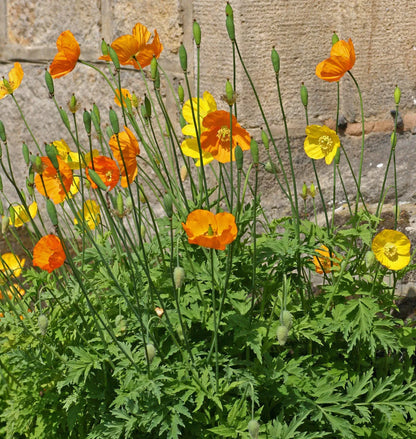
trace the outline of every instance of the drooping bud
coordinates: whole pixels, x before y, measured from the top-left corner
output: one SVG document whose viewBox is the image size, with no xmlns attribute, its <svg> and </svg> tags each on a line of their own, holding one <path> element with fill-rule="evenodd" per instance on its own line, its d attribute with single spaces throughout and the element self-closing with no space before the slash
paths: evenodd
<svg viewBox="0 0 416 439">
<path fill-rule="evenodd" d="M 280 58 L 278 53 L 273 46 L 272 50 L 271 55 L 272 64 L 276 75 L 278 75 L 280 70 Z"/>
<path fill-rule="evenodd" d="M 251 439 L 258 439 L 258 436 L 260 427 L 259 422 L 253 419 L 249 421 L 247 428 L 250 435 Z"/>
<path fill-rule="evenodd" d="M 29 149 L 26 143 L 23 143 L 22 148 L 22 152 L 26 165 L 29 165 L 30 161 L 30 157 L 29 159 L 30 154 Z"/>
<path fill-rule="evenodd" d="M 401 91 L 399 87 L 396 85 L 394 93 L 394 96 L 395 104 L 398 105 L 400 104 L 401 95 Z"/>
<path fill-rule="evenodd" d="M 99 175 L 92 169 L 88 169 L 88 174 L 92 181 L 101 189 L 105 191 L 107 191 L 107 187 L 101 179 Z"/>
<path fill-rule="evenodd" d="M 109 117 L 112 130 L 114 134 L 118 134 L 119 132 L 119 123 L 117 115 L 115 111 L 110 107 L 109 113 Z"/>
<path fill-rule="evenodd" d="M 101 44 L 101 51 L 103 56 L 107 56 L 109 53 L 108 46 L 103 37 Z"/>
<path fill-rule="evenodd" d="M 54 84 L 53 79 L 48 70 L 46 68 L 45 70 L 45 81 L 48 89 L 49 95 L 51 98 L 54 96 Z"/>
<path fill-rule="evenodd" d="M 153 81 L 156 79 L 156 76 L 158 68 L 157 60 L 155 56 L 153 56 L 150 66 L 151 66 L 151 77 Z"/>
<path fill-rule="evenodd" d="M 283 325 L 279 325 L 281 326 L 278 326 L 276 334 L 278 342 L 281 346 L 285 345 L 286 342 L 288 338 L 288 332 L 289 332 L 287 327 Z"/>
<path fill-rule="evenodd" d="M 243 152 L 240 146 L 238 144 L 235 148 L 235 157 L 237 170 L 241 171 L 243 168 Z"/>
<path fill-rule="evenodd" d="M 194 20 L 193 25 L 193 36 L 197 47 L 199 47 L 201 42 L 201 31 L 200 26 L 196 20 Z"/>
<path fill-rule="evenodd" d="M 251 153 L 253 162 L 256 165 L 258 165 L 259 161 L 259 151 L 257 142 L 253 139 L 251 139 L 250 148 Z"/>
<path fill-rule="evenodd" d="M 50 219 L 53 226 L 57 226 L 58 224 L 58 220 L 57 213 L 55 205 L 52 200 L 48 198 L 46 204 L 48 214 Z"/>
<path fill-rule="evenodd" d="M 166 193 L 163 199 L 163 203 L 164 207 L 166 213 L 169 218 L 172 218 L 173 214 L 173 203 L 171 195 L 168 193 Z"/>
<path fill-rule="evenodd" d="M 185 271 L 183 267 L 177 266 L 174 270 L 173 275 L 175 286 L 176 289 L 180 289 L 182 286 L 184 282 L 185 278 Z"/>
<path fill-rule="evenodd" d="M 263 129 L 261 132 L 261 138 L 265 148 L 267 151 L 269 148 L 269 140 L 267 135 L 265 131 Z"/>
<path fill-rule="evenodd" d="M 288 311 L 287 310 L 283 310 L 281 313 L 281 323 L 289 329 L 291 329 L 293 322 L 293 318 L 292 314 Z"/>
<path fill-rule="evenodd" d="M 306 87 L 303 82 L 301 85 L 300 92 L 302 104 L 306 107 L 308 106 L 308 92 Z"/>
<path fill-rule="evenodd" d="M 117 53 L 115 51 L 111 46 L 108 46 L 108 49 L 110 57 L 113 63 L 115 68 L 117 71 L 120 70 L 120 65 Z"/>
<path fill-rule="evenodd" d="M 336 44 L 339 40 L 339 38 L 335 31 L 334 30 L 332 37 L 332 45 Z"/>
<path fill-rule="evenodd" d="M 150 364 L 153 360 L 156 354 L 156 350 L 155 346 L 151 343 L 147 343 L 145 348 L 146 350 L 145 359 L 146 357 Z"/>
<path fill-rule="evenodd" d="M 184 72 L 188 71 L 187 70 L 187 53 L 183 43 L 182 43 L 179 49 L 179 58 L 181 67 Z"/>
<path fill-rule="evenodd" d="M 182 106 L 184 102 L 184 90 L 182 85 L 180 83 L 178 86 L 178 97 L 181 104 Z"/>
<path fill-rule="evenodd" d="M 7 140 L 5 129 L 3 122 L 0 119 L 0 139 L 4 142 L 8 141 Z"/>
<path fill-rule="evenodd" d="M 127 209 L 131 210 L 133 208 L 133 204 L 132 199 L 129 195 L 127 198 L 126 196 L 125 204 Z"/>
<path fill-rule="evenodd" d="M 40 331 L 43 337 L 46 333 L 48 328 L 49 322 L 47 316 L 43 314 L 41 314 L 38 318 L 38 326 Z"/>
</svg>

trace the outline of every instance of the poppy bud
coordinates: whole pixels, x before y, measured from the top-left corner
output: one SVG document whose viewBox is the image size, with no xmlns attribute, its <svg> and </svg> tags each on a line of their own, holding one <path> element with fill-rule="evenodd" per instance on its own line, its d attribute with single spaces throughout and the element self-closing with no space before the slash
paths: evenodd
<svg viewBox="0 0 416 439">
<path fill-rule="evenodd" d="M 38 156 L 36 156 L 34 160 L 33 167 L 35 172 L 39 173 L 37 174 L 42 174 L 44 169 L 44 167 L 41 158 Z"/>
<path fill-rule="evenodd" d="M 92 181 L 101 189 L 105 191 L 107 190 L 107 187 L 101 179 L 99 175 L 92 169 L 88 169 L 88 174 Z"/>
<path fill-rule="evenodd" d="M 0 137 L 3 142 L 6 142 L 7 141 L 5 129 L 3 122 L 0 119 Z"/>
<path fill-rule="evenodd" d="M 238 144 L 235 148 L 235 154 L 236 164 L 237 170 L 241 171 L 243 168 L 243 152 L 240 146 Z"/>
<path fill-rule="evenodd" d="M 394 131 L 391 135 L 391 147 L 394 149 L 396 147 L 397 141 L 397 137 L 395 132 Z"/>
<path fill-rule="evenodd" d="M 91 115 L 93 117 L 94 116 L 98 124 L 100 124 L 101 120 L 100 116 L 100 112 L 98 107 L 94 102 Z"/>
<path fill-rule="evenodd" d="M 163 203 L 164 207 L 166 213 L 169 218 L 172 218 L 173 214 L 173 203 L 171 195 L 168 193 L 166 193 L 163 199 Z"/>
<path fill-rule="evenodd" d="M 114 134 L 118 134 L 119 132 L 119 123 L 117 115 L 115 111 L 111 108 L 110 107 L 109 113 L 109 117 L 111 125 L 112 130 Z"/>
<path fill-rule="evenodd" d="M 273 48 L 271 54 L 271 58 L 274 70 L 277 76 L 279 74 L 280 68 L 280 58 L 277 52 L 273 46 Z"/>
<path fill-rule="evenodd" d="M 200 26 L 197 21 L 194 20 L 193 25 L 193 36 L 197 47 L 199 47 L 201 42 L 201 31 Z"/>
<path fill-rule="evenodd" d="M 157 60 L 155 56 L 153 56 L 150 66 L 151 66 L 151 76 L 152 80 L 155 80 L 156 78 L 157 71 L 158 69 Z"/>
<path fill-rule="evenodd" d="M 101 46 L 101 51 L 103 56 L 107 56 L 109 53 L 108 46 L 104 39 L 102 39 Z"/>
<path fill-rule="evenodd" d="M 309 193 L 313 199 L 314 197 L 315 199 L 316 193 L 316 189 L 314 184 L 312 182 L 309 189 Z"/>
<path fill-rule="evenodd" d="M 91 114 L 86 110 L 84 110 L 83 115 L 83 120 L 85 129 L 88 135 L 92 134 L 91 133 Z"/>
<path fill-rule="evenodd" d="M 266 172 L 271 173 L 273 174 L 277 172 L 277 167 L 273 162 L 269 161 L 265 164 L 264 170 L 265 169 Z"/>
<path fill-rule="evenodd" d="M 47 316 L 43 314 L 41 314 L 38 318 L 38 326 L 40 331 L 43 336 L 46 334 L 49 322 Z"/>
<path fill-rule="evenodd" d="M 231 16 L 229 17 L 233 18 L 233 10 L 230 4 L 228 3 L 230 2 L 227 2 L 225 10 L 227 16 Z"/>
<path fill-rule="evenodd" d="M 184 90 L 182 85 L 180 84 L 179 83 L 178 90 L 178 97 L 181 104 L 183 104 L 184 100 Z"/>
<path fill-rule="evenodd" d="M 178 266 L 176 267 L 175 268 L 173 274 L 174 281 L 176 289 L 180 289 L 182 286 L 184 282 L 185 276 L 185 271 L 183 267 Z"/>
<path fill-rule="evenodd" d="M 29 165 L 30 161 L 29 155 L 30 155 L 28 146 L 26 145 L 28 144 L 23 143 L 22 147 L 22 151 L 23 155 L 26 165 Z"/>
<path fill-rule="evenodd" d="M 120 70 L 120 65 L 119 60 L 117 54 L 114 49 L 110 46 L 108 46 L 108 49 L 110 57 L 113 63 L 115 68 L 117 71 Z"/>
<path fill-rule="evenodd" d="M 146 357 L 150 364 L 152 362 L 156 354 L 156 350 L 154 345 L 151 343 L 147 343 L 145 348 L 146 350 L 146 354 L 145 359 Z"/>
<path fill-rule="evenodd" d="M 281 325 L 279 326 L 278 326 L 276 334 L 278 342 L 281 346 L 285 345 L 286 342 L 288 337 L 288 329 L 286 326 L 282 325 Z"/>
<path fill-rule="evenodd" d="M 48 198 L 46 204 L 48 214 L 50 219 L 53 226 L 57 226 L 58 225 L 58 221 L 56 208 L 55 205 L 52 200 Z"/>
<path fill-rule="evenodd" d="M 151 107 L 151 103 L 149 99 L 148 99 L 146 95 L 145 94 L 144 103 L 145 107 L 147 116 L 149 119 L 151 116 L 152 111 Z"/>
<path fill-rule="evenodd" d="M 1 231 L 3 235 L 6 233 L 9 226 L 9 218 L 6 216 L 2 216 L 1 227 Z M 11 220 L 12 223 L 14 223 L 14 220 Z"/>
<path fill-rule="evenodd" d="M 141 185 L 139 185 L 139 198 L 141 203 L 145 203 L 147 202 L 147 198 L 144 192 L 143 186 Z"/>
<path fill-rule="evenodd" d="M 69 109 L 72 114 L 75 114 L 77 110 L 78 110 L 80 105 L 79 104 L 74 94 L 72 94 L 68 105 Z"/>
<path fill-rule="evenodd" d="M 62 107 L 60 107 L 59 112 L 62 120 L 67 129 L 70 130 L 70 124 L 67 113 L 65 111 Z"/>
<path fill-rule="evenodd" d="M 396 85 L 394 93 L 394 98 L 396 106 L 397 105 L 399 105 L 401 97 L 401 92 L 400 88 Z"/>
<path fill-rule="evenodd" d="M 56 170 L 59 170 L 59 165 L 57 157 L 57 151 L 54 145 L 52 144 L 46 144 L 45 147 L 46 152 L 47 156 Z"/>
<path fill-rule="evenodd" d="M 179 56 L 180 64 L 182 69 L 186 74 L 187 68 L 187 53 L 183 43 L 182 43 L 179 49 Z"/>
<path fill-rule="evenodd" d="M 365 255 L 365 264 L 367 268 L 367 269 L 371 269 L 374 265 L 376 261 L 376 259 L 374 253 L 371 251 L 367 251 Z"/>
<path fill-rule="evenodd" d="M 259 161 L 259 151 L 257 142 L 253 139 L 251 139 L 250 148 L 251 153 L 253 162 L 256 165 L 258 165 Z"/>
<path fill-rule="evenodd" d="M 247 428 L 250 435 L 251 439 L 258 439 L 259 429 L 260 427 L 259 422 L 253 419 L 249 421 Z"/>
<path fill-rule="evenodd" d="M 226 97 L 226 101 L 231 107 L 235 102 L 235 97 L 233 89 L 231 84 L 229 80 L 227 78 L 225 88 L 226 92 L 225 99 Z"/>
<path fill-rule="evenodd" d="M 186 165 L 182 165 L 180 171 L 180 177 L 182 182 L 184 182 L 186 179 L 188 175 L 188 171 Z"/>
<path fill-rule="evenodd" d="M 235 41 L 235 30 L 233 18 L 233 15 L 227 15 L 226 20 L 226 27 L 229 37 L 231 41 Z"/>
<path fill-rule="evenodd" d="M 306 107 L 307 107 L 308 103 L 308 92 L 306 86 L 302 83 L 301 85 L 300 92 L 302 104 Z"/>
<path fill-rule="evenodd" d="M 270 149 L 269 148 L 269 140 L 265 131 L 263 130 L 262 129 L 261 134 L 262 141 L 266 150 Z"/>
<path fill-rule="evenodd" d="M 332 45 L 336 44 L 339 40 L 339 39 L 338 35 L 337 35 L 334 30 L 332 37 Z"/>
<path fill-rule="evenodd" d="M 26 178 L 26 187 L 28 192 L 30 196 L 33 196 L 34 195 L 33 182 L 32 184 L 28 178 Z"/>
<path fill-rule="evenodd" d="M 6 78 L 3 78 L 3 84 L 6 89 L 8 94 L 13 94 L 13 90 L 14 91 L 9 82 Z"/>
<path fill-rule="evenodd" d="M 132 209 L 133 206 L 132 199 L 130 196 L 128 196 L 125 201 L 126 208 L 128 209 Z"/>
<path fill-rule="evenodd" d="M 292 314 L 288 311 L 287 310 L 283 310 L 281 314 L 281 323 L 289 329 L 292 327 L 293 322 L 293 318 Z"/>
<path fill-rule="evenodd" d="M 124 206 L 122 193 L 120 191 L 117 196 L 116 202 L 117 210 L 120 215 L 123 215 L 124 211 Z"/>
<path fill-rule="evenodd" d="M 308 189 L 306 183 L 307 182 L 304 182 L 302 187 L 302 191 L 301 196 L 303 200 L 306 200 L 308 193 Z"/>
<path fill-rule="evenodd" d="M 48 89 L 49 95 L 49 97 L 53 97 L 54 95 L 54 86 L 53 79 L 48 70 L 46 68 L 45 71 L 45 81 Z"/>
</svg>

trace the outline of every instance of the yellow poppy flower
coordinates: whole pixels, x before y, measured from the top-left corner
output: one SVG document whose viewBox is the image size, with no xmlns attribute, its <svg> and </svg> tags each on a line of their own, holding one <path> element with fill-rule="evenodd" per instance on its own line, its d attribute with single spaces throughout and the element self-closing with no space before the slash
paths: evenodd
<svg viewBox="0 0 416 439">
<path fill-rule="evenodd" d="M 318 159 L 325 158 L 326 164 L 330 164 L 334 158 L 340 145 L 340 141 L 336 132 L 325 126 L 313 125 L 307 126 L 305 131 L 307 136 L 304 142 L 304 148 L 307 155 L 313 159 Z"/>
<path fill-rule="evenodd" d="M 101 220 L 100 215 L 100 208 L 98 204 L 93 200 L 85 200 L 83 207 L 83 211 L 79 211 L 78 214 L 81 218 L 83 217 L 86 224 L 90 230 L 94 230 Z M 74 220 L 74 224 L 78 224 L 76 217 Z"/>
<path fill-rule="evenodd" d="M 16 227 L 21 227 L 24 223 L 28 222 L 36 216 L 37 212 L 37 204 L 38 203 L 34 202 L 28 206 L 28 210 L 22 205 L 15 205 L 10 208 L 14 210 L 14 223 L 10 217 L 9 219 L 9 225 Z"/>
<path fill-rule="evenodd" d="M 73 170 L 82 168 L 89 165 L 91 161 L 91 155 L 92 154 L 88 153 L 82 156 L 77 152 L 72 152 L 66 142 L 62 139 L 59 141 L 53 141 L 52 143 L 55 147 L 57 151 L 58 156 L 69 166 L 69 168 Z M 94 149 L 93 152 L 93 158 L 99 155 L 98 150 Z"/>
<path fill-rule="evenodd" d="M 410 261 L 410 250 L 411 244 L 407 236 L 400 232 L 395 230 L 385 229 L 376 235 L 372 243 L 372 250 L 377 260 L 383 265 L 389 269 L 394 270 L 399 270 L 407 266 Z"/>
<path fill-rule="evenodd" d="M 16 62 L 13 67 L 10 71 L 8 75 L 8 80 L 4 79 L 0 83 L 0 99 L 1 99 L 8 95 L 13 93 L 20 85 L 24 75 L 22 68 L 20 63 Z"/>
<path fill-rule="evenodd" d="M 66 199 L 70 199 L 74 196 L 79 192 L 80 184 L 80 177 L 74 175 L 72 183 L 70 187 L 66 196 Z"/>
<path fill-rule="evenodd" d="M 183 154 L 189 157 L 197 159 L 195 165 L 199 167 L 201 165 L 196 130 L 192 113 L 191 100 L 187 100 L 183 106 L 182 112 L 183 116 L 187 123 L 182 129 L 182 134 L 193 137 L 184 140 L 181 145 L 181 147 Z M 203 119 L 209 114 L 217 110 L 217 105 L 212 95 L 207 91 L 203 93 L 203 98 L 192 98 L 192 104 L 196 122 L 198 127 L 197 114 L 197 106 L 199 100 L 199 125 L 201 128 L 201 133 L 207 130 L 209 128 L 204 127 L 202 123 Z M 202 151 L 202 158 L 204 166 L 214 160 L 214 159 L 211 153 L 207 151 Z"/>
<path fill-rule="evenodd" d="M 25 290 L 18 285 L 19 284 L 14 283 L 13 286 L 9 286 L 3 291 L 0 290 L 0 300 L 3 300 L 6 296 L 6 294 L 11 301 L 14 297 L 19 298 L 23 297 L 25 293 Z"/>
<path fill-rule="evenodd" d="M 7 278 L 8 279 L 20 276 L 23 267 L 25 263 L 25 259 L 21 259 L 16 255 L 12 253 L 6 253 L 0 256 L 0 272 L 1 270 L 0 279 L 0 283 L 3 284 Z"/>
</svg>

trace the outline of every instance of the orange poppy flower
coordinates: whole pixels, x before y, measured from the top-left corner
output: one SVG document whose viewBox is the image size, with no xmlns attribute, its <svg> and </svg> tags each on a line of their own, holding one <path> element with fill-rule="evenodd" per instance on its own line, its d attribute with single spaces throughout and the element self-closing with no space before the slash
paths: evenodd
<svg viewBox="0 0 416 439">
<path fill-rule="evenodd" d="M 133 133 L 126 126 L 124 131 L 121 132 L 117 135 L 114 134 L 110 139 L 109 144 L 113 154 L 119 165 L 121 177 L 121 186 L 126 187 L 133 182 L 138 173 L 136 158 L 140 153 L 139 144 Z M 127 172 L 128 182 L 126 176 L 126 170 Z"/>
<path fill-rule="evenodd" d="M 148 44 L 151 34 L 145 26 L 140 23 L 137 23 L 132 30 L 132 35 L 124 35 L 116 39 L 111 45 L 117 55 L 121 65 L 132 65 L 137 69 L 143 68 L 149 65 L 154 55 L 157 59 L 163 50 L 163 46 L 160 42 L 158 33 L 154 29 L 154 37 L 152 42 Z M 110 55 L 104 55 L 98 59 L 109 61 L 111 60 Z"/>
<path fill-rule="evenodd" d="M 229 244 L 235 240 L 237 235 L 237 228 L 234 215 L 226 212 L 215 214 L 206 210 L 198 209 L 191 212 L 187 218 L 186 223 L 181 223 L 188 237 L 188 242 L 191 244 L 196 244 L 205 247 L 220 250 L 225 250 L 227 244 Z"/>
<path fill-rule="evenodd" d="M 94 157 L 93 161 L 86 170 L 86 175 L 89 182 L 90 182 L 93 189 L 97 189 L 97 185 L 93 182 L 88 173 L 88 169 L 94 169 L 106 186 L 111 190 L 116 186 L 120 178 L 120 171 L 115 161 L 109 157 L 101 156 L 97 156 L 99 157 Z"/>
<path fill-rule="evenodd" d="M 218 110 L 210 113 L 205 116 L 202 123 L 205 130 L 202 130 L 200 142 L 202 150 L 209 152 L 216 160 L 222 163 L 230 162 L 230 113 L 222 110 Z M 232 117 L 232 160 L 235 161 L 235 148 L 238 144 L 242 150 L 250 150 L 250 134 L 238 124 L 234 114 Z"/>
<path fill-rule="evenodd" d="M 123 102 L 123 106 L 127 106 L 126 105 L 125 102 L 127 99 L 131 101 L 132 100 L 132 96 L 128 89 L 121 88 L 121 92 L 122 98 L 120 102 L 120 90 L 118 89 L 116 89 L 115 93 L 114 102 L 120 107 L 122 106 L 121 103 L 122 100 Z"/>
<path fill-rule="evenodd" d="M 67 194 L 70 190 L 73 180 L 73 174 L 70 168 L 63 160 L 58 157 L 57 158 L 59 165 L 59 170 L 60 176 L 48 157 L 41 157 L 42 163 L 44 167 L 42 178 L 40 174 L 35 175 L 35 185 L 37 189 L 41 194 L 50 198 L 56 204 L 63 202 Z"/>
<path fill-rule="evenodd" d="M 36 266 L 50 273 L 54 270 L 62 266 L 65 261 L 66 257 L 62 244 L 60 240 L 57 236 L 51 234 L 43 237 L 38 241 L 34 248 L 33 253 L 33 266 Z"/>
<path fill-rule="evenodd" d="M 316 74 L 319 78 L 329 82 L 338 82 L 347 71 L 351 70 L 355 63 L 355 51 L 351 38 L 348 41 L 340 40 L 331 47 L 330 57 L 318 64 L 316 68 Z"/>
<path fill-rule="evenodd" d="M 332 252 L 332 262 L 331 259 L 331 254 L 328 248 L 324 244 L 320 248 L 315 250 L 320 256 L 313 256 L 313 262 L 315 266 L 315 270 L 318 274 L 329 273 L 333 266 L 339 266 L 339 264 L 333 262 L 334 256 Z"/>
<path fill-rule="evenodd" d="M 8 80 L 4 79 L 0 83 L 0 99 L 1 99 L 8 95 L 13 93 L 20 85 L 22 81 L 24 74 L 23 70 L 20 63 L 16 62 L 13 67 L 10 71 L 8 75 Z"/>
<path fill-rule="evenodd" d="M 77 41 L 71 31 L 68 30 L 61 33 L 57 40 L 56 44 L 58 51 L 53 60 L 50 66 L 49 71 L 53 79 L 61 77 L 71 72 L 75 67 L 80 55 L 80 47 Z"/>
</svg>

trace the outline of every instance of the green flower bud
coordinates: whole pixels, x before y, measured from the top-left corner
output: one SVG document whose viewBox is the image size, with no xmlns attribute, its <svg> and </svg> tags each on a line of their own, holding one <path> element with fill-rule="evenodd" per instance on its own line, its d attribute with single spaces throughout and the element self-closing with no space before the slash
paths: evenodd
<svg viewBox="0 0 416 439">
<path fill-rule="evenodd" d="M 307 107 L 308 103 L 308 92 L 306 86 L 302 83 L 301 85 L 300 92 L 302 104 L 306 107 Z"/>
<path fill-rule="evenodd" d="M 117 210 L 120 215 L 123 215 L 124 211 L 124 204 L 123 197 L 121 192 L 119 192 L 117 196 L 116 202 Z"/>
<path fill-rule="evenodd" d="M 45 70 L 45 81 L 48 89 L 49 95 L 51 98 L 54 96 L 54 84 L 53 79 L 48 70 L 46 68 Z"/>
<path fill-rule="evenodd" d="M 336 44 L 339 40 L 339 38 L 335 32 L 334 30 L 332 37 L 332 45 Z"/>
<path fill-rule="evenodd" d="M 83 115 L 83 120 L 85 129 L 88 135 L 92 134 L 91 133 L 91 114 L 86 110 L 84 110 Z"/>
<path fill-rule="evenodd" d="M 280 58 L 277 52 L 273 46 L 273 48 L 271 54 L 271 58 L 273 67 L 276 74 L 276 75 L 279 74 L 280 68 Z"/>
<path fill-rule="evenodd" d="M 316 193 L 316 189 L 314 184 L 312 182 L 309 189 L 309 193 L 313 199 L 314 197 L 315 199 Z"/>
<path fill-rule="evenodd" d="M 5 129 L 3 122 L 0 119 L 0 139 L 4 142 L 8 141 L 7 140 Z"/>
<path fill-rule="evenodd" d="M 225 97 L 228 104 L 231 106 L 235 103 L 235 97 L 233 89 L 231 84 L 229 80 L 227 78 L 226 82 L 226 86 L 225 87 L 226 93 Z"/>
<path fill-rule="evenodd" d="M 43 314 L 41 314 L 38 318 L 38 326 L 40 331 L 43 337 L 46 333 L 48 328 L 49 322 L 47 316 Z"/>
<path fill-rule="evenodd" d="M 50 160 L 52 164 L 56 170 L 59 170 L 59 165 L 57 157 L 57 151 L 54 145 L 52 144 L 46 144 L 45 147 L 46 152 L 47 156 Z"/>
<path fill-rule="evenodd" d="M 391 135 L 391 147 L 394 149 L 396 147 L 397 141 L 397 136 L 395 132 L 394 131 Z"/>
<path fill-rule="evenodd" d="M 226 15 L 231 17 L 232 19 L 233 17 L 233 10 L 230 4 L 228 3 L 230 2 L 227 2 L 225 10 Z"/>
<path fill-rule="evenodd" d="M 70 124 L 68 116 L 64 109 L 61 107 L 60 106 L 59 112 L 62 120 L 67 129 L 70 130 Z"/>
<path fill-rule="evenodd" d="M 151 343 L 147 343 L 145 348 L 146 352 L 145 359 L 146 359 L 150 362 L 151 364 L 156 354 L 156 350 L 155 346 Z"/>
<path fill-rule="evenodd" d="M 153 56 L 150 66 L 151 66 L 151 77 L 153 81 L 156 79 L 156 76 L 158 68 L 157 60 L 155 56 Z"/>
<path fill-rule="evenodd" d="M 37 156 L 36 155 L 34 161 L 33 165 L 34 171 L 38 173 L 38 174 L 42 174 L 44 169 L 43 163 L 41 159 L 41 157 Z"/>
<path fill-rule="evenodd" d="M 13 206 L 9 206 L 8 213 L 9 211 L 9 216 L 12 223 L 13 225 L 15 222 L 15 217 L 16 213 L 14 208 Z"/>
<path fill-rule="evenodd" d="M 92 169 L 89 169 L 88 171 L 88 175 L 90 176 L 92 181 L 101 189 L 105 191 L 107 191 L 107 187 L 101 179 L 99 175 Z"/>
<path fill-rule="evenodd" d="M 131 96 L 131 103 L 133 107 L 137 109 L 139 106 L 139 101 L 135 93 L 133 92 Z"/>
<path fill-rule="evenodd" d="M 74 94 L 73 93 L 70 99 L 69 104 L 69 106 L 68 104 L 69 109 L 72 114 L 75 114 L 78 109 L 79 109 L 80 105 L 77 100 Z"/>
<path fill-rule="evenodd" d="M 306 183 L 307 182 L 304 182 L 302 187 L 301 198 L 304 200 L 306 200 L 308 193 L 308 189 Z"/>
<path fill-rule="evenodd" d="M 176 289 L 180 289 L 182 286 L 184 282 L 185 278 L 185 271 L 183 267 L 177 266 L 174 270 L 173 275 L 175 286 Z"/>
<path fill-rule="evenodd" d="M 94 116 L 99 126 L 101 122 L 100 113 L 98 106 L 94 103 L 93 106 L 91 115 L 93 119 L 93 115 Z"/>
<path fill-rule="evenodd" d="M 269 148 L 269 140 L 267 135 L 265 131 L 263 129 L 261 132 L 261 138 L 265 148 L 267 151 Z"/>
<path fill-rule="evenodd" d="M 58 224 L 58 220 L 57 213 L 55 205 L 52 200 L 48 198 L 46 204 L 48 214 L 50 219 L 53 226 L 57 226 Z"/>
<path fill-rule="evenodd" d="M 29 149 L 27 145 L 28 144 L 23 143 L 22 148 L 22 152 L 26 165 L 29 165 L 30 161 L 30 154 Z"/>
<path fill-rule="evenodd" d="M 147 118 L 150 118 L 152 113 L 151 103 L 147 96 L 145 95 L 144 101 L 144 105 L 146 110 Z"/>
<path fill-rule="evenodd" d="M 110 107 L 109 113 L 109 117 L 112 130 L 114 134 L 118 134 L 119 132 L 119 123 L 117 115 L 115 111 L 111 108 Z"/>
<path fill-rule="evenodd" d="M 182 43 L 179 49 L 179 58 L 181 67 L 184 72 L 188 71 L 187 70 L 187 53 L 185 48 L 183 44 Z"/>
<path fill-rule="evenodd" d="M 163 203 L 164 207 L 166 213 L 169 218 L 172 218 L 173 214 L 173 203 L 171 195 L 168 193 L 166 193 L 163 199 Z"/>
<path fill-rule="evenodd" d="M 114 135 L 114 133 L 111 127 L 109 126 L 107 126 L 106 129 L 106 133 L 109 139 Z"/>
<path fill-rule="evenodd" d="M 9 225 L 9 217 L 5 216 L 2 216 L 1 225 L 1 231 L 3 235 L 7 232 Z M 12 223 L 14 223 L 14 221 L 12 218 Z"/>
<path fill-rule="evenodd" d="M 265 168 L 264 168 L 266 172 L 273 174 L 277 172 L 277 167 L 273 162 L 269 161 L 265 164 Z"/>
<path fill-rule="evenodd" d="M 180 171 L 180 176 L 183 183 L 186 179 L 188 175 L 188 170 L 186 166 L 187 165 L 182 165 Z"/>
<path fill-rule="evenodd" d="M 339 164 L 340 160 L 341 148 L 338 148 L 335 155 L 334 159 L 334 163 L 337 165 Z"/>
<path fill-rule="evenodd" d="M 260 427 L 259 422 L 253 419 L 249 421 L 247 428 L 250 435 L 251 439 L 258 439 L 258 436 Z"/>
<path fill-rule="evenodd" d="M 253 139 L 251 139 L 250 148 L 251 153 L 253 162 L 256 165 L 258 165 L 259 161 L 259 151 L 257 142 Z"/>
<path fill-rule="evenodd" d="M 281 326 L 278 326 L 276 334 L 278 342 L 281 346 L 285 345 L 286 342 L 288 338 L 288 333 L 289 331 L 287 327 L 283 325 L 279 325 Z"/>
<path fill-rule="evenodd" d="M 241 171 L 243 168 L 243 152 L 240 146 L 238 144 L 235 148 L 235 154 L 236 164 L 237 170 Z"/>
<path fill-rule="evenodd" d="M 107 44 L 104 39 L 103 37 L 101 44 L 101 51 L 103 56 L 107 56 L 109 53 L 108 45 Z"/>
<path fill-rule="evenodd" d="M 180 124 L 181 128 L 182 128 L 187 125 L 187 122 L 183 116 L 182 113 L 181 113 L 179 117 Z"/>
<path fill-rule="evenodd" d="M 178 89 L 178 97 L 181 104 L 183 105 L 184 101 L 184 90 L 181 84 L 179 84 Z"/>
<path fill-rule="evenodd" d="M 367 268 L 367 269 L 371 269 L 374 265 L 376 263 L 376 259 L 374 253 L 371 251 L 367 251 L 365 255 L 365 264 Z"/>
<path fill-rule="evenodd" d="M 34 195 L 33 182 L 30 182 L 29 178 L 26 178 L 26 187 L 28 192 L 30 196 L 33 196 Z"/>
<path fill-rule="evenodd" d="M 120 65 L 119 60 L 117 54 L 114 49 L 110 46 L 108 46 L 108 49 L 110 57 L 113 63 L 115 68 L 117 71 L 120 70 Z"/>
<path fill-rule="evenodd" d="M 130 196 L 128 196 L 125 201 L 125 204 L 127 209 L 131 209 L 133 208 L 133 204 L 132 199 Z"/>
<path fill-rule="evenodd" d="M 235 29 L 234 25 L 233 16 L 231 15 L 227 15 L 226 20 L 226 27 L 229 37 L 231 41 L 235 41 Z"/>
<path fill-rule="evenodd" d="M 400 88 L 396 85 L 394 93 L 394 98 L 396 106 L 397 105 L 399 105 L 401 97 L 401 92 Z"/>
<path fill-rule="evenodd" d="M 197 21 L 194 20 L 193 25 L 193 36 L 197 47 L 199 47 L 201 42 L 201 31 L 200 26 Z"/>
<path fill-rule="evenodd" d="M 293 318 L 292 314 L 288 311 L 287 310 L 283 310 L 281 313 L 281 319 L 280 317 L 281 323 L 282 325 L 287 327 L 289 331 L 290 328 L 291 329 L 293 322 Z"/>
</svg>

